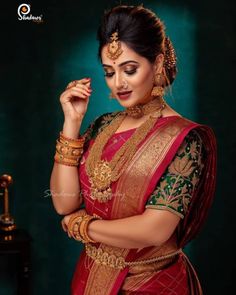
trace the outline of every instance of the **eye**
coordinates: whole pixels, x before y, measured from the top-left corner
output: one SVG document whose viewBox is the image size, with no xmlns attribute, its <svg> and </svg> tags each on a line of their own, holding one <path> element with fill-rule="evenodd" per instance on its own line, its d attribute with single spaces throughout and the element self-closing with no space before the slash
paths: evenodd
<svg viewBox="0 0 236 295">
<path fill-rule="evenodd" d="M 125 73 L 129 75 L 132 75 L 136 73 L 137 69 L 133 69 L 131 70 L 126 70 Z"/>
<path fill-rule="evenodd" d="M 103 75 L 106 77 L 112 77 L 114 74 L 114 72 L 108 73 L 108 72 Z"/>
</svg>

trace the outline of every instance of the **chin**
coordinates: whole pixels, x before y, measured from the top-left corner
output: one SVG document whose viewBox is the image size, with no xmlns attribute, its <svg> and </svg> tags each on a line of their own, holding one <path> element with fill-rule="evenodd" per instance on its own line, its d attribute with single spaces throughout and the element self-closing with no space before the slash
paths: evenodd
<svg viewBox="0 0 236 295">
<path fill-rule="evenodd" d="M 137 101 L 129 100 L 125 101 L 117 99 L 117 100 L 121 106 L 126 107 L 124 108 L 132 107 L 138 104 L 138 102 Z"/>
<path fill-rule="evenodd" d="M 118 98 L 116 98 L 120 105 L 126 108 L 135 106 L 136 105 L 140 103 L 140 100 L 132 98 L 131 96 L 130 98 L 129 98 L 126 100 L 122 100 Z"/>
</svg>

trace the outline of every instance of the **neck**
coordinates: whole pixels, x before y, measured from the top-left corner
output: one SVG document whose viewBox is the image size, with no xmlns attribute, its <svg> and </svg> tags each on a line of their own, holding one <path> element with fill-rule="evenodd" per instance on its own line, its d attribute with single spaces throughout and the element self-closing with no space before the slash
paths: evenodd
<svg viewBox="0 0 236 295">
<path fill-rule="evenodd" d="M 151 97 L 148 102 L 140 104 L 134 105 L 136 106 L 126 108 L 125 112 L 128 116 L 136 119 L 152 113 L 157 111 L 161 111 L 165 107 L 165 103 L 162 97 Z"/>
</svg>

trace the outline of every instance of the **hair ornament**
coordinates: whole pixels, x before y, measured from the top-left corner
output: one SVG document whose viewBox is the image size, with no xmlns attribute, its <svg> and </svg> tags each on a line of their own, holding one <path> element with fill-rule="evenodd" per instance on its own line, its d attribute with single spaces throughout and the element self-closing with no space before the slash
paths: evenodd
<svg viewBox="0 0 236 295">
<path fill-rule="evenodd" d="M 164 65 L 166 69 L 170 69 L 176 66 L 176 62 L 177 60 L 174 48 L 171 41 L 170 41 L 169 37 L 165 37 L 165 46 L 164 61 Z"/>
<path fill-rule="evenodd" d="M 118 31 L 113 32 L 110 38 L 110 41 L 108 45 L 107 52 L 107 57 L 113 60 L 117 59 L 122 53 L 124 51 L 121 48 L 121 43 L 118 39 Z"/>
</svg>

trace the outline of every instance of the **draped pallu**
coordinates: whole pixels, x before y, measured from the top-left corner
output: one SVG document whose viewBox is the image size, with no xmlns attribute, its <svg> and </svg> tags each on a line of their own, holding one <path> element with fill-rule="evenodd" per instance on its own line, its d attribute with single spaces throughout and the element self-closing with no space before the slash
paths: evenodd
<svg viewBox="0 0 236 295">
<path fill-rule="evenodd" d="M 79 169 L 81 185 L 84 195 L 86 209 L 89 214 L 95 213 L 108 220 L 124 218 L 144 213 L 146 201 L 155 188 L 159 180 L 174 157 L 177 151 L 187 134 L 193 129 L 197 129 L 203 141 L 206 152 L 205 166 L 199 184 L 194 192 L 189 209 L 185 217 L 179 224 L 175 232 L 167 242 L 160 247 L 156 246 L 140 249 L 124 249 L 99 243 L 87 246 L 87 255 L 85 250 L 81 253 L 72 282 L 72 294 L 100 295 L 133 294 L 165 294 L 166 287 L 172 285 L 177 294 L 188 294 L 195 295 L 202 294 L 201 287 L 194 269 L 186 256 L 182 251 L 176 256 L 161 261 L 144 264 L 127 266 L 123 268 L 115 267 L 121 261 L 130 262 L 144 260 L 164 255 L 182 248 L 192 239 L 196 236 L 204 222 L 212 202 L 215 184 L 216 158 L 216 147 L 215 138 L 211 128 L 201 125 L 178 116 L 172 116 L 165 118 L 159 119 L 145 139 L 140 143 L 134 156 L 126 169 L 121 176 L 112 186 L 113 199 L 106 203 L 101 203 L 89 197 L 90 185 L 85 170 L 84 163 L 89 152 L 89 147 L 84 156 L 84 160 Z M 116 135 L 115 133 L 105 146 L 102 158 L 110 160 L 119 146 L 118 142 L 116 146 L 112 141 Z M 126 133 L 127 139 L 134 130 Z M 94 143 L 91 139 L 90 146 Z"/>
</svg>

